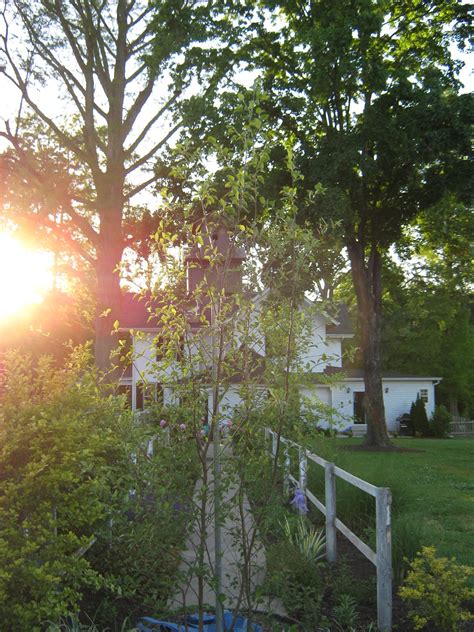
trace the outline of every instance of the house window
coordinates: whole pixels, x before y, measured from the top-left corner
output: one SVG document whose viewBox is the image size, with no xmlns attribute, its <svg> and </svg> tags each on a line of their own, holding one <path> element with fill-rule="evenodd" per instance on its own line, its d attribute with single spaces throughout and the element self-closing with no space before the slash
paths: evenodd
<svg viewBox="0 0 474 632">
<path fill-rule="evenodd" d="M 183 337 L 179 339 L 179 341 L 172 338 L 166 338 L 160 335 L 154 339 L 155 353 L 155 358 L 157 362 L 174 357 L 177 362 L 182 361 L 184 357 L 185 346 Z"/>
<path fill-rule="evenodd" d="M 160 384 L 151 382 L 147 383 L 140 382 L 136 386 L 136 410 L 145 410 L 155 403 L 163 405 L 163 388 Z"/>
<path fill-rule="evenodd" d="M 420 389 L 420 398 L 423 403 L 428 403 L 428 389 Z"/>
<path fill-rule="evenodd" d="M 132 385 L 123 384 L 118 386 L 118 394 L 121 395 L 125 395 L 128 407 L 132 408 Z"/>
</svg>

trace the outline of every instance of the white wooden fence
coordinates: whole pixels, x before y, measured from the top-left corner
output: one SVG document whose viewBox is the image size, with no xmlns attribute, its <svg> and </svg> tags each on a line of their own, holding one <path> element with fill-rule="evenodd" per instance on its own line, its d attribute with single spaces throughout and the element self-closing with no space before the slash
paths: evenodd
<svg viewBox="0 0 474 632">
<path fill-rule="evenodd" d="M 474 436 L 474 420 L 472 420 L 465 418 L 453 416 L 453 420 L 450 424 L 449 430 L 449 434 L 455 436 Z"/>
<path fill-rule="evenodd" d="M 338 529 L 376 568 L 377 576 L 377 609 L 378 629 L 382 632 L 389 632 L 392 628 L 392 556 L 391 533 L 391 492 L 389 488 L 377 487 L 361 479 L 318 456 L 309 452 L 297 443 L 280 436 L 280 443 L 283 447 L 284 463 L 284 481 L 287 488 L 290 482 L 303 491 L 310 502 L 325 515 L 326 529 L 326 558 L 329 563 L 334 563 L 337 558 L 337 541 L 336 534 Z M 375 498 L 376 506 L 376 553 L 345 525 L 336 515 L 336 478 L 340 478 Z M 325 473 L 325 503 L 317 498 L 307 487 L 307 465 L 308 459 L 322 467 Z M 291 460 L 289 448 L 295 448 L 298 452 L 299 481 L 291 473 Z M 278 438 L 276 433 L 266 427 L 264 437 L 272 439 L 272 455 L 276 455 Z"/>
</svg>

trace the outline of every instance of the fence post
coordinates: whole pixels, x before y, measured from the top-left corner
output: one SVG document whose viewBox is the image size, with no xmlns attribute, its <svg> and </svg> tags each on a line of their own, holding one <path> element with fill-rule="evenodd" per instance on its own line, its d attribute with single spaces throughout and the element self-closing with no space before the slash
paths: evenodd
<svg viewBox="0 0 474 632">
<path fill-rule="evenodd" d="M 333 463 L 325 463 L 325 496 L 326 518 L 326 557 L 328 562 L 332 563 L 336 562 L 337 557 L 336 530 L 335 522 L 336 518 L 336 480 Z"/>
<path fill-rule="evenodd" d="M 277 453 L 277 436 L 275 432 L 272 432 L 272 456 L 275 457 Z"/>
<path fill-rule="evenodd" d="M 283 487 L 285 495 L 289 496 L 290 488 L 290 482 L 289 478 L 290 474 L 291 463 L 288 445 L 285 445 L 284 462 L 284 472 Z"/>
<path fill-rule="evenodd" d="M 154 437 L 150 439 L 149 439 L 147 443 L 146 454 L 146 456 L 150 458 L 154 456 Z"/>
<path fill-rule="evenodd" d="M 58 527 L 57 522 L 58 520 L 57 507 L 53 507 L 52 511 L 53 529 L 53 533 L 56 538 L 58 534 Z"/>
<path fill-rule="evenodd" d="M 305 508 L 307 505 L 306 496 L 307 474 L 307 462 L 306 451 L 303 447 L 299 447 L 299 488 L 304 496 L 305 502 Z M 300 513 L 306 513 L 307 509 L 300 508 Z"/>
<path fill-rule="evenodd" d="M 376 499 L 376 541 L 377 563 L 377 607 L 378 627 L 381 632 L 389 632 L 392 627 L 392 557 L 391 534 L 391 493 L 389 488 L 378 488 Z"/>
</svg>

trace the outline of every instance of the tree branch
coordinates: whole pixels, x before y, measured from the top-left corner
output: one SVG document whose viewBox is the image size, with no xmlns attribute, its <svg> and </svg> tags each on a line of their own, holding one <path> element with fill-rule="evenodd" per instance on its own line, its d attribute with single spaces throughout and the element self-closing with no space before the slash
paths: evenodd
<svg viewBox="0 0 474 632">
<path fill-rule="evenodd" d="M 181 122 L 173 127 L 167 134 L 144 155 L 136 161 L 129 166 L 125 171 L 126 175 L 132 172 L 143 165 L 159 151 L 159 149 L 165 145 L 168 140 L 172 137 L 181 126 Z"/>
<path fill-rule="evenodd" d="M 127 193 L 124 193 L 124 200 L 129 200 L 147 187 L 158 179 L 160 177 L 157 175 L 153 175 L 152 177 L 133 188 Z"/>
<path fill-rule="evenodd" d="M 125 151 L 125 156 L 130 157 L 135 151 L 153 126 L 159 119 L 171 106 L 177 99 L 180 95 L 182 91 L 176 91 L 173 95 L 147 123 L 142 130 L 129 147 Z"/>
<path fill-rule="evenodd" d="M 37 169 L 28 155 L 21 145 L 19 140 L 10 131 L 8 122 L 6 122 L 6 132 L 0 132 L 0 136 L 6 139 L 12 144 L 21 160 L 21 165 L 37 182 L 41 187 L 46 187 L 48 183 L 45 179 L 41 172 Z M 91 243 L 93 247 L 97 247 L 99 236 L 98 234 L 84 217 L 77 212 L 73 207 L 70 199 L 66 199 L 63 195 L 62 199 L 57 201 L 58 203 L 70 217 L 73 222 L 77 227 Z"/>
</svg>

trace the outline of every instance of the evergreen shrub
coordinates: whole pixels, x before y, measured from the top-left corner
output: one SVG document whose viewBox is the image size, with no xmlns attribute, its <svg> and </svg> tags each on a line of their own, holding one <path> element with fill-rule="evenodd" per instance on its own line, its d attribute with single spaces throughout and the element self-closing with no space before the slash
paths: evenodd
<svg viewBox="0 0 474 632">
<path fill-rule="evenodd" d="M 426 411 L 425 404 L 418 395 L 416 401 L 412 403 L 410 411 L 410 416 L 414 433 L 417 436 L 427 437 L 430 436 L 430 427 Z"/>
<path fill-rule="evenodd" d="M 450 424 L 452 421 L 452 416 L 444 405 L 440 405 L 436 406 L 435 410 L 430 419 L 430 425 L 431 431 L 434 437 L 441 438 L 446 438 L 449 433 Z"/>
</svg>

